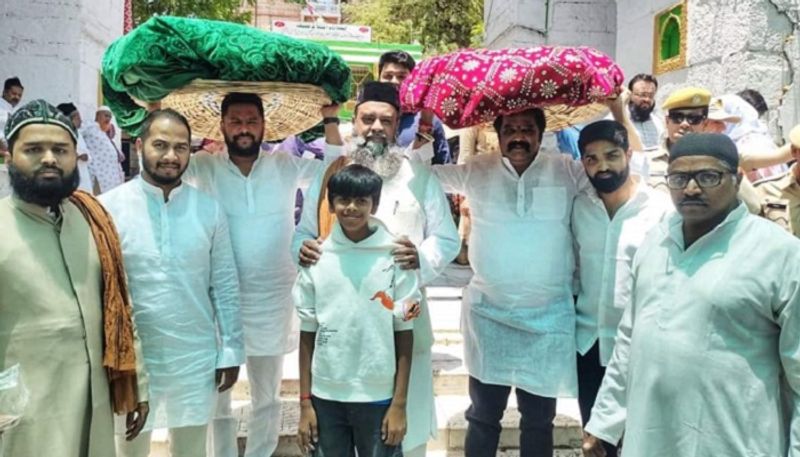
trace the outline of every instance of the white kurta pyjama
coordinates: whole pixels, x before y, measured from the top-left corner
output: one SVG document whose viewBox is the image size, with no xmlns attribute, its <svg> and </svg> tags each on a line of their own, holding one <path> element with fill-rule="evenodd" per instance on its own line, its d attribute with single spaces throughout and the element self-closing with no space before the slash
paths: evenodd
<svg viewBox="0 0 800 457">
<path fill-rule="evenodd" d="M 240 315 L 237 274 L 225 215 L 219 204 L 211 197 L 186 184 L 173 189 L 166 203 L 161 189 L 149 184 L 139 177 L 99 197 L 109 211 L 120 234 L 123 256 L 133 302 L 134 315 L 142 342 L 146 369 L 150 376 L 150 413 L 144 430 L 204 425 L 210 421 L 215 404 L 215 369 L 238 366 L 244 363 L 244 347 Z"/>
<path fill-rule="evenodd" d="M 742 203 L 720 225 L 684 249 L 681 215 L 673 214 L 650 234 L 638 251 L 633 264 L 633 297 L 620 324 L 615 348 L 587 428 L 588 433 L 615 444 L 624 433 L 623 457 L 800 457 L 800 241 L 769 221 L 750 215 Z"/>
<path fill-rule="evenodd" d="M 629 303 L 632 284 L 632 266 L 634 255 L 650 230 L 658 224 L 666 214 L 674 211 L 673 202 L 662 192 L 655 191 L 646 184 L 646 180 L 639 178 L 635 195 L 616 211 L 611 220 L 603 202 L 595 191 L 579 195 L 575 200 L 572 217 L 572 225 L 577 249 L 579 268 L 579 286 L 576 310 L 576 339 L 578 352 L 584 356 L 599 340 L 600 363 L 605 367 L 610 360 L 618 325 L 625 308 Z"/>
<path fill-rule="evenodd" d="M 248 176 L 244 176 L 226 153 L 212 154 L 202 151 L 194 155 L 184 179 L 218 199 L 227 214 L 240 285 L 241 309 L 247 356 L 271 356 L 282 355 L 297 349 L 297 327 L 293 326 L 294 308 L 292 298 L 292 290 L 296 276 L 296 264 L 290 250 L 294 228 L 294 209 L 296 192 L 299 187 L 305 187 L 323 168 L 323 161 L 300 158 L 280 151 L 270 153 L 262 152 Z"/>
<path fill-rule="evenodd" d="M 565 155 L 540 153 L 520 177 L 502 155 L 476 156 L 466 164 L 435 166 L 434 170 L 446 188 L 469 198 L 473 225 L 469 240 L 471 264 L 475 273 L 464 294 L 462 314 L 462 329 L 466 364 L 470 375 L 485 383 L 520 387 L 527 392 L 544 397 L 574 396 L 577 390 L 575 336 L 575 311 L 573 295 L 574 252 L 570 223 L 573 201 L 577 193 L 591 189 L 582 164 Z"/>
</svg>

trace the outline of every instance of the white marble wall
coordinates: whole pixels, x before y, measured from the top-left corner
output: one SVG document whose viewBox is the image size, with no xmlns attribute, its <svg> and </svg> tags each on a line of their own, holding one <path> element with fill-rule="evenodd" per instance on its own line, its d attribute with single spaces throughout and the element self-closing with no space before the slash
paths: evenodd
<svg viewBox="0 0 800 457">
<path fill-rule="evenodd" d="M 520 47 L 538 45 L 590 45 L 613 56 L 615 52 L 616 8 L 616 1 L 610 0 L 484 0 L 484 16 L 486 27 L 486 46 L 491 48 Z"/>
<path fill-rule="evenodd" d="M 102 55 L 108 44 L 122 34 L 123 20 L 123 0 L 0 0 L 0 82 L 11 76 L 19 76 L 25 88 L 23 103 L 37 98 L 43 98 L 54 104 L 70 101 L 76 103 L 85 119 L 93 119 L 98 100 L 99 72 Z"/>
</svg>

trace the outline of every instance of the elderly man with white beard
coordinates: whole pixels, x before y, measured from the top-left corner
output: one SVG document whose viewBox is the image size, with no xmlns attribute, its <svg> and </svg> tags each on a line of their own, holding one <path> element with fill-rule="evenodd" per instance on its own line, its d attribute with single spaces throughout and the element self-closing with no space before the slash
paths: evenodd
<svg viewBox="0 0 800 457">
<path fill-rule="evenodd" d="M 364 165 L 378 173 L 384 179 L 379 206 L 376 214 L 398 238 L 398 248 L 394 251 L 395 261 L 404 269 L 419 270 L 420 282 L 423 286 L 431 283 L 459 253 L 460 240 L 444 193 L 438 180 L 424 164 L 408 158 L 430 147 L 428 137 L 418 133 L 416 142 L 407 150 L 396 145 L 400 106 L 396 88 L 388 83 L 375 82 L 366 84 L 355 108 L 353 137 L 345 146 L 345 156 L 333 163 L 325 174 L 319 178 L 309 187 L 292 248 L 299 256 L 300 265 L 306 266 L 316 262 L 321 254 L 320 245 L 326 237 L 333 221 L 326 207 L 321 209 L 319 203 L 327 200 L 321 193 L 331 175 L 349 162 Z M 424 293 L 419 313 L 414 324 L 414 346 L 408 396 L 407 421 L 407 433 L 402 445 L 404 456 L 424 456 L 428 439 L 435 435 L 437 429 L 433 390 L 431 351 L 433 343 L 433 333 Z M 336 147 L 327 138 L 326 154 L 338 152 Z"/>
</svg>

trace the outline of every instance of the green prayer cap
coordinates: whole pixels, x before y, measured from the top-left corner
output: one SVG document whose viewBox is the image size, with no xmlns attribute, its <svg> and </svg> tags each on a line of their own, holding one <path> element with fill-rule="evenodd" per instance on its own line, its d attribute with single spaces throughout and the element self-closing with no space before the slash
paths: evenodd
<svg viewBox="0 0 800 457">
<path fill-rule="evenodd" d="M 30 102 L 21 107 L 9 116 L 8 120 L 5 127 L 5 137 L 11 142 L 22 128 L 28 125 L 35 124 L 52 124 L 63 128 L 69 133 L 75 143 L 77 143 L 78 133 L 70 120 L 60 111 L 56 107 L 41 99 Z"/>
</svg>

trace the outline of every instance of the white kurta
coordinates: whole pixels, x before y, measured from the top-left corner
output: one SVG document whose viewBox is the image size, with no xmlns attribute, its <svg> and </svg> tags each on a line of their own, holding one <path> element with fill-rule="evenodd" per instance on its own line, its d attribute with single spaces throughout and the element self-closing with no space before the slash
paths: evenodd
<svg viewBox="0 0 800 457">
<path fill-rule="evenodd" d="M 12 188 L 11 186 L 9 173 L 6 162 L 5 163 L 0 164 L 0 199 L 12 194 Z"/>
<path fill-rule="evenodd" d="M 86 125 L 80 132 L 90 152 L 91 160 L 89 163 L 89 170 L 94 181 L 96 181 L 100 193 L 105 193 L 125 182 L 125 177 L 121 166 L 121 162 L 124 158 L 116 148 L 113 141 L 102 131 L 97 123 L 91 122 Z"/>
<path fill-rule="evenodd" d="M 540 153 L 520 177 L 502 155 L 477 156 L 466 164 L 435 166 L 434 170 L 445 188 L 466 196 L 470 202 L 472 226 L 469 242 L 471 264 L 475 274 L 463 295 L 462 328 L 466 364 L 470 375 L 484 383 L 515 386 L 533 394 L 546 397 L 574 396 L 577 390 L 575 336 L 575 312 L 573 296 L 574 253 L 570 223 L 573 201 L 576 195 L 591 188 L 582 165 L 567 155 Z"/>
<path fill-rule="evenodd" d="M 77 149 L 78 155 L 85 154 L 90 157 L 86 160 L 78 159 L 77 166 L 80 178 L 79 189 L 91 194 L 93 191 L 93 181 L 89 166 L 89 162 L 91 161 L 91 152 L 82 135 L 79 135 L 77 145 Z"/>
<path fill-rule="evenodd" d="M 640 181 L 632 198 L 616 211 L 611 220 L 606 207 L 595 191 L 577 196 L 573 207 L 572 224 L 577 250 L 580 284 L 576 308 L 576 339 L 578 352 L 584 356 L 599 339 L 600 363 L 605 367 L 610 360 L 618 325 L 625 308 L 629 304 L 632 282 L 632 264 L 634 255 L 650 230 L 668 213 L 674 211 L 674 206 L 666 194 L 654 190 L 647 185 L 645 179 L 637 177 Z"/>
<path fill-rule="evenodd" d="M 714 229 L 684 250 L 681 215 L 675 214 L 657 227 L 639 249 L 633 265 L 633 298 L 620 324 L 614 352 L 586 431 L 606 441 L 616 444 L 624 432 L 623 457 L 656 457 L 663 456 L 702 457 L 736 456 L 759 457 L 800 457 L 800 242 L 775 224 L 748 214 L 743 203 Z"/>
<path fill-rule="evenodd" d="M 296 275 L 296 264 L 290 250 L 294 228 L 294 207 L 297 188 L 306 186 L 323 168 L 323 161 L 299 158 L 284 152 L 261 153 L 248 176 L 243 175 L 226 153 L 211 154 L 201 150 L 192 159 L 183 180 L 218 199 L 227 214 L 234 254 L 239 275 L 241 309 L 247 356 L 276 356 L 295 350 L 298 346 L 296 325 L 292 325 L 294 312 L 292 290 Z"/>
<path fill-rule="evenodd" d="M 100 199 L 111 214 L 120 235 L 124 261 L 133 301 L 134 315 L 142 342 L 146 368 L 150 377 L 150 414 L 145 429 L 204 425 L 209 422 L 215 405 L 215 370 L 244 364 L 244 346 L 239 308 L 238 281 L 225 214 L 218 202 L 185 183 L 171 191 L 168 203 L 164 201 L 163 190 L 147 183 L 140 177 L 102 195 Z"/>
<path fill-rule="evenodd" d="M 5 127 L 7 123 L 9 118 L 13 113 L 15 111 L 15 107 L 11 106 L 12 105 L 0 96 L 0 141 L 5 141 Z"/>
<path fill-rule="evenodd" d="M 440 184 L 426 166 L 406 160 L 396 175 L 388 179 L 384 179 L 379 206 L 376 215 L 395 235 L 407 237 L 416 245 L 420 260 L 420 282 L 424 287 L 441 274 L 458 253 L 460 248 L 460 239 L 449 209 L 449 204 Z M 423 294 L 422 313 L 414 322 L 414 347 L 408 396 L 408 429 L 402 448 L 407 451 L 427 443 L 430 436 L 435 436 L 437 430 L 434 399 L 431 360 L 431 350 L 434 340 L 429 311 Z M 303 241 L 316 238 L 318 233 L 317 207 L 322 181 L 320 176 L 309 188 L 304 201 L 303 213 L 295 235 L 292 250 L 296 259 Z M 326 145 L 326 155 L 340 153 L 341 147 Z M 424 199 L 421 203 L 410 188 L 423 187 L 416 192 Z"/>
</svg>

